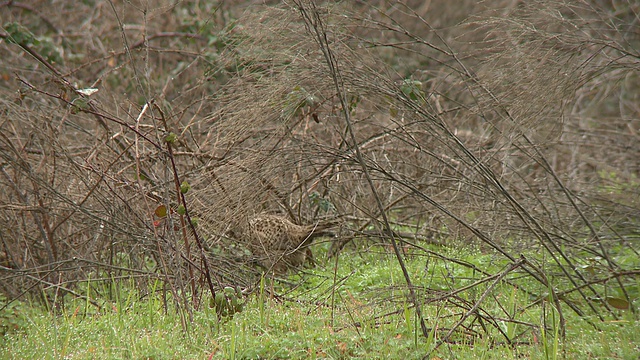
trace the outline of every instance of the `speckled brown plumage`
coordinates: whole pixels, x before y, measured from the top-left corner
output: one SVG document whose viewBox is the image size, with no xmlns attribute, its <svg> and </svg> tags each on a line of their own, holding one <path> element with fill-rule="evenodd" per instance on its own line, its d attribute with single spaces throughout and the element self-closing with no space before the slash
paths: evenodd
<svg viewBox="0 0 640 360">
<path fill-rule="evenodd" d="M 299 268 L 307 258 L 308 246 L 314 238 L 326 234 L 325 230 L 333 224 L 311 225 L 297 225 L 285 218 L 273 215 L 262 214 L 251 218 L 248 223 L 248 228 L 245 235 L 248 246 L 260 265 L 275 272 L 282 273 L 291 268 Z"/>
</svg>

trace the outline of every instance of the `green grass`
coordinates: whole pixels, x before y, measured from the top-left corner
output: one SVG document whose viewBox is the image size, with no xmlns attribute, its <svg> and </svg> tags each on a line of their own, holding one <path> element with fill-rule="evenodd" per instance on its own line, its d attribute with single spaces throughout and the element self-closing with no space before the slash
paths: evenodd
<svg viewBox="0 0 640 360">
<path fill-rule="evenodd" d="M 425 356 L 449 327 L 459 319 L 447 303 L 435 303 L 424 306 L 424 317 L 429 328 L 439 328 L 433 340 L 422 337 L 414 312 L 405 300 L 403 278 L 391 256 L 370 254 L 363 257 L 355 256 L 341 263 L 335 288 L 332 268 L 317 268 L 289 278 L 289 282 L 299 283 L 297 287 L 274 284 L 275 291 L 290 300 L 277 301 L 258 291 L 247 298 L 245 310 L 219 322 L 216 311 L 207 307 L 196 312 L 186 331 L 182 328 L 179 313 L 173 308 L 165 315 L 160 295 L 140 297 L 136 292 L 122 288 L 114 302 L 107 302 L 102 313 L 95 313 L 95 308 L 85 301 L 69 301 L 65 310 L 56 316 L 38 307 L 21 304 L 12 306 L 12 326 L 0 340 L 0 358 L 5 359 L 331 359 L 419 359 Z M 520 338 L 521 344 L 514 347 L 493 343 L 491 339 L 502 341 L 498 331 L 489 329 L 490 336 L 478 339 L 473 344 L 458 335 L 456 344 L 445 344 L 431 355 L 431 359 L 637 359 L 640 352 L 640 328 L 630 311 L 620 311 L 619 320 L 602 322 L 592 319 L 601 329 L 596 331 L 582 319 L 564 309 L 568 321 L 566 343 L 559 343 L 552 325 L 547 332 L 528 331 Z M 457 288 L 472 282 L 475 275 L 468 268 L 431 259 L 425 271 L 426 258 L 410 256 L 407 265 L 416 285 L 442 289 Z M 528 297 L 512 286 L 500 285 L 494 292 L 495 299 L 509 305 L 507 312 L 526 304 Z M 487 268 L 489 263 L 497 271 L 503 267 L 492 256 L 469 252 L 468 260 Z M 534 307 L 518 314 L 517 319 L 538 325 L 542 324 L 540 307 Z M 526 327 L 504 322 L 501 326 L 509 336 L 524 331 Z M 460 299 L 476 300 L 484 288 L 460 294 Z M 500 314 L 494 300 L 486 300 L 485 308 Z M 380 315 L 397 312 L 388 316 Z"/>
</svg>

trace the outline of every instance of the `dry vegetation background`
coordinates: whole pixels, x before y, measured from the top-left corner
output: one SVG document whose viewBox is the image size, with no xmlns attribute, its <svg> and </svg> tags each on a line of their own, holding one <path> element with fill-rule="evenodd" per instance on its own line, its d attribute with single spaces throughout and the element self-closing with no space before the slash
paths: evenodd
<svg viewBox="0 0 640 360">
<path fill-rule="evenodd" d="M 409 248 L 435 258 L 441 256 L 424 248 L 425 243 L 476 247 L 511 260 L 516 270 L 546 287 L 548 272 L 565 279 L 553 299 L 580 314 L 610 312 L 600 285 L 612 282 L 626 300 L 637 298 L 638 250 L 640 215 L 640 5 L 633 1 L 396 1 L 314 3 L 305 1 L 82 1 L 4 1 L 0 6 L 0 290 L 11 300 L 30 292 L 62 306 L 65 296 L 84 296 L 80 283 L 88 279 L 110 283 L 133 278 L 142 289 L 154 278 L 189 305 L 184 288 L 197 295 L 233 283 L 248 289 L 255 284 L 255 270 L 232 234 L 249 216 L 264 212 L 280 214 L 302 224 L 338 219 L 340 225 L 329 252 L 360 251 L 378 243 L 395 252 L 402 267 L 402 251 Z M 442 299 L 445 292 L 413 287 L 408 273 L 409 297 L 416 307 Z M 620 251 L 635 255 L 635 259 L 622 264 L 615 260 Z M 162 216 L 161 205 L 187 210 Z M 540 268 L 542 255 L 556 264 L 554 268 Z M 191 190 L 180 196 L 179 184 L 188 181 Z M 505 274 L 485 274 L 488 282 Z"/>
</svg>

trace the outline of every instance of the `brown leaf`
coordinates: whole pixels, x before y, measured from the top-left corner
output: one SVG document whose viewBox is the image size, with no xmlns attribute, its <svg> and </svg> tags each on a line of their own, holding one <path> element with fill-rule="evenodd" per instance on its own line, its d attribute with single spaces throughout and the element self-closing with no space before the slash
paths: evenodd
<svg viewBox="0 0 640 360">
<path fill-rule="evenodd" d="M 155 215 L 160 218 L 163 218 L 167 216 L 167 209 L 165 205 L 159 205 L 155 210 Z"/>
<path fill-rule="evenodd" d="M 624 310 L 628 309 L 629 307 L 629 302 L 624 299 L 612 297 L 607 297 L 606 300 L 609 305 L 617 309 Z"/>
</svg>

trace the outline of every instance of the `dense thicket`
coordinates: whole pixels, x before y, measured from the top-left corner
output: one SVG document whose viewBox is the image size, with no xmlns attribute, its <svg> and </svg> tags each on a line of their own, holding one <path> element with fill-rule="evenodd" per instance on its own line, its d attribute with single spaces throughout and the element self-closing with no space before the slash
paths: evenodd
<svg viewBox="0 0 640 360">
<path fill-rule="evenodd" d="M 640 206 L 640 80 L 639 4 L 625 0 L 571 2 L 495 0 L 485 2 L 409 1 L 404 3 L 351 1 L 318 5 L 306 1 L 240 2 L 160 1 L 153 4 L 111 1 L 7 2 L 0 4 L 0 249 L 0 291 L 14 299 L 30 291 L 64 303 L 64 295 L 86 296 L 76 285 L 85 279 L 113 283 L 122 278 L 135 278 L 140 288 L 159 277 L 178 298 L 232 284 L 251 289 L 258 273 L 240 239 L 234 237 L 250 216 L 261 213 L 279 214 L 299 223 L 338 221 L 330 252 L 361 251 L 372 244 L 391 244 L 402 267 L 403 247 L 438 259 L 424 244 L 477 247 L 494 252 L 540 286 L 526 290 L 538 295 L 555 287 L 551 300 L 578 313 L 606 314 L 607 284 L 614 284 L 617 299 L 628 301 L 636 297 L 638 264 L 627 256 L 638 253 Z M 409 298 L 417 308 L 443 296 L 421 288 L 406 274 Z M 484 274 L 488 280 L 502 274 Z"/>
</svg>

